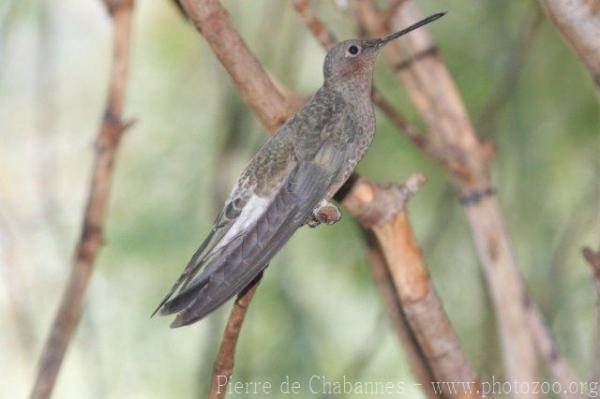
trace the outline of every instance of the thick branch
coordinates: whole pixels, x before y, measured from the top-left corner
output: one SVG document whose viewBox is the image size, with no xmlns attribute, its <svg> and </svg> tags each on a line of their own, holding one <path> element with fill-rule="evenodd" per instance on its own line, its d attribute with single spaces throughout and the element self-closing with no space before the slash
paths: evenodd
<svg viewBox="0 0 600 399">
<path fill-rule="evenodd" d="M 430 278 L 419 248 L 417 244 L 404 207 L 406 202 L 418 189 L 424 180 L 422 176 L 416 174 L 405 185 L 379 186 L 360 179 L 354 185 L 351 193 L 344 202 L 347 209 L 366 228 L 372 229 L 381 247 L 401 303 L 404 314 L 437 381 L 448 381 L 474 383 L 472 385 L 464 384 L 464 391 L 453 392 L 445 391 L 446 396 L 459 397 L 481 397 L 477 392 L 479 378 L 461 349 L 460 344 L 443 309 L 442 305 Z"/>
<path fill-rule="evenodd" d="M 373 278 L 380 294 L 388 315 L 393 324 L 394 330 L 404 350 L 413 374 L 423 390 L 426 397 L 430 399 L 440 399 L 439 395 L 436 395 L 431 384 L 435 379 L 433 372 L 430 367 L 428 361 L 407 321 L 392 278 L 381 248 L 374 233 L 370 230 L 363 227 L 363 231 L 367 245 L 367 252 L 372 272 Z"/>
<path fill-rule="evenodd" d="M 239 295 L 234 304 L 227 322 L 218 354 L 214 364 L 213 374 L 210 395 L 210 399 L 218 399 L 225 398 L 227 391 L 227 385 L 233 372 L 234 364 L 235 352 L 239 335 L 250 303 L 255 293 L 260 281 L 260 277 L 256 280 L 248 288 Z"/>
<path fill-rule="evenodd" d="M 489 171 L 489 161 L 493 152 L 491 146 L 481 144 L 477 138 L 457 88 L 427 29 L 418 29 L 397 43 L 389 44 L 384 51 L 387 59 L 394 66 L 429 128 L 432 145 L 443 158 L 443 163 L 453 176 L 455 185 L 463 198 L 480 260 L 493 301 L 499 323 L 501 341 L 508 375 L 512 380 L 535 381 L 537 373 L 536 357 L 531 333 L 528 327 L 528 321 L 525 286 L 519 274 L 497 202 L 493 196 L 494 192 Z M 372 2 L 360 1 L 358 11 L 362 24 L 373 35 L 383 35 L 392 30 L 398 30 L 419 19 L 420 15 L 412 1 L 403 1 L 389 18 L 389 27 Z"/>
<path fill-rule="evenodd" d="M 233 80 L 242 96 L 268 130 L 273 132 L 287 120 L 291 113 L 292 109 L 270 79 L 262 66 L 253 54 L 249 52 L 243 40 L 231 25 L 228 14 L 217 0 L 181 0 L 180 2 L 190 19 L 205 38 L 215 54 Z"/>
<path fill-rule="evenodd" d="M 549 15 L 565 39 L 575 50 L 582 62 L 587 66 L 595 80 L 596 84 L 600 87 L 600 39 L 600 3 L 596 0 L 541 0 Z"/>
<path fill-rule="evenodd" d="M 107 3 L 113 22 L 113 62 L 106 107 L 96 142 L 96 151 L 90 187 L 79 240 L 76 246 L 71 273 L 58 310 L 38 363 L 38 371 L 30 398 L 48 398 L 51 394 L 66 351 L 81 315 L 82 306 L 97 254 L 102 244 L 102 231 L 111 187 L 115 157 L 123 133 L 129 125 L 123 122 L 122 117 L 130 55 L 130 44 L 133 0 L 120 0 Z"/>
</svg>

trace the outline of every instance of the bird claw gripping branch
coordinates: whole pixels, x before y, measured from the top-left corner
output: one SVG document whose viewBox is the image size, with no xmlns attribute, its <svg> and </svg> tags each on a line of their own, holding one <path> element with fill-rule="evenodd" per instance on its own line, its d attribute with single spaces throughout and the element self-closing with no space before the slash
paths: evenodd
<svg viewBox="0 0 600 399">
<path fill-rule="evenodd" d="M 335 205 L 329 201 L 323 200 L 313 211 L 306 223 L 309 227 L 314 228 L 322 224 L 332 225 L 338 222 L 341 218 L 341 213 Z"/>
</svg>

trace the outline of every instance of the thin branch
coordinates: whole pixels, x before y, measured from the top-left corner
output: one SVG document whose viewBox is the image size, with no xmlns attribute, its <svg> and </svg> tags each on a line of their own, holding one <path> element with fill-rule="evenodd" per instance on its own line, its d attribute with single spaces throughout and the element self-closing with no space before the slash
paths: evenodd
<svg viewBox="0 0 600 399">
<path fill-rule="evenodd" d="M 234 304 L 227 322 L 218 354 L 214 364 L 213 374 L 209 399 L 218 399 L 225 398 L 229 381 L 233 372 L 234 364 L 235 352 L 239 335 L 250 303 L 260 282 L 260 276 L 244 291 L 239 295 Z"/>
<path fill-rule="evenodd" d="M 598 298 L 597 301 L 597 323 L 595 357 L 589 383 L 594 383 L 596 386 L 600 384 L 600 251 L 595 251 L 588 247 L 584 247 L 582 251 L 583 256 L 591 267 L 593 272 L 594 284 Z"/>
<path fill-rule="evenodd" d="M 600 39 L 600 3 L 596 0 L 541 0 L 545 7 L 549 15 L 565 39 L 575 50 L 580 59 L 589 69 L 598 87 L 600 88 Z"/>
<path fill-rule="evenodd" d="M 294 7 L 298 13 L 303 19 L 306 25 L 312 34 L 325 49 L 328 49 L 335 46 L 337 42 L 337 40 L 328 30 L 314 12 L 310 4 L 310 0 L 293 0 Z"/>
<path fill-rule="evenodd" d="M 518 83 L 526 59 L 531 51 L 533 42 L 538 32 L 543 20 L 543 14 L 540 8 L 536 7 L 533 16 L 528 18 L 520 29 L 520 32 L 512 47 L 506 61 L 505 68 L 501 73 L 492 93 L 486 101 L 477 119 L 476 128 L 482 136 L 489 137 L 493 135 L 500 112 L 508 101 Z"/>
<path fill-rule="evenodd" d="M 400 131 L 418 147 L 425 152 L 431 152 L 432 149 L 424 134 L 414 125 L 409 122 L 391 103 L 378 91 L 375 88 L 372 93 L 372 101 L 388 118 Z"/>
<path fill-rule="evenodd" d="M 102 231 L 111 187 L 115 158 L 124 131 L 132 124 L 122 121 L 126 85 L 129 66 L 133 0 L 106 1 L 113 23 L 113 57 L 107 104 L 96 142 L 96 151 L 90 187 L 79 240 L 76 246 L 71 273 L 58 310 L 38 363 L 38 371 L 30 397 L 35 399 L 48 398 L 51 394 L 64 357 L 81 315 L 84 298 L 98 252 L 102 245 Z"/>
<path fill-rule="evenodd" d="M 417 30 L 396 43 L 389 44 L 384 51 L 387 59 L 395 68 L 428 127 L 437 153 L 443 157 L 445 167 L 450 171 L 456 186 L 462 198 L 471 227 L 477 250 L 495 309 L 499 327 L 507 375 L 513 381 L 537 381 L 537 362 L 532 335 L 528 323 L 526 288 L 519 273 L 497 201 L 494 196 L 495 192 L 489 171 L 489 162 L 493 153 L 493 147 L 478 140 L 457 88 L 431 36 L 426 28 Z M 412 1 L 408 0 L 399 6 L 389 20 L 390 27 L 385 25 L 385 21 L 372 2 L 358 1 L 358 14 L 363 25 L 372 35 L 383 35 L 392 30 L 398 30 L 419 19 L 420 14 Z"/>
<path fill-rule="evenodd" d="M 468 361 L 453 330 L 430 278 L 405 210 L 405 204 L 418 190 L 424 181 L 423 175 L 414 175 L 403 185 L 379 186 L 360 178 L 353 186 L 352 191 L 343 204 L 348 210 L 365 228 L 372 229 L 381 247 L 401 303 L 404 314 L 437 381 L 465 382 L 462 392 L 443 391 L 447 396 L 480 397 L 477 391 L 479 377 Z"/>
</svg>

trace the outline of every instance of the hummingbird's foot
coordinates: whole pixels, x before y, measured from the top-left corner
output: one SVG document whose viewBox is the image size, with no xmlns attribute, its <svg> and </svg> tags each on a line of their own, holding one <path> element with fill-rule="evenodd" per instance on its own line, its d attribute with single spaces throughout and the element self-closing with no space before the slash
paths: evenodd
<svg viewBox="0 0 600 399">
<path fill-rule="evenodd" d="M 306 223 L 309 227 L 313 228 L 318 226 L 321 224 L 333 225 L 341 219 L 341 213 L 337 207 L 331 202 L 326 200 L 322 200 L 317 207 L 313 210 L 312 214 L 309 218 Z"/>
</svg>

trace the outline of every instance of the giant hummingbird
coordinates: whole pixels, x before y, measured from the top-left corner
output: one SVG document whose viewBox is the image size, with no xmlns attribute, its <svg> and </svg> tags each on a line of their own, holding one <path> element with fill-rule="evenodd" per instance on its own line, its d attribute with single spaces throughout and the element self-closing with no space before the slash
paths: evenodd
<svg viewBox="0 0 600 399">
<path fill-rule="evenodd" d="M 332 224 L 339 219 L 340 213 L 330 200 L 350 176 L 372 141 L 375 129 L 375 119 L 371 97 L 374 64 L 378 53 L 389 42 L 441 17 L 445 13 L 437 13 L 400 31 L 381 38 L 343 41 L 328 51 L 324 63 L 324 83 L 305 105 L 283 125 L 261 148 L 241 175 L 217 217 L 211 230 L 171 290 L 155 311 L 164 315 L 177 314 L 172 327 L 188 325 L 201 319 L 248 286 L 262 273 L 273 257 L 300 227 L 306 224 L 313 226 L 318 225 L 324 208 L 331 216 L 327 222 Z"/>
</svg>

